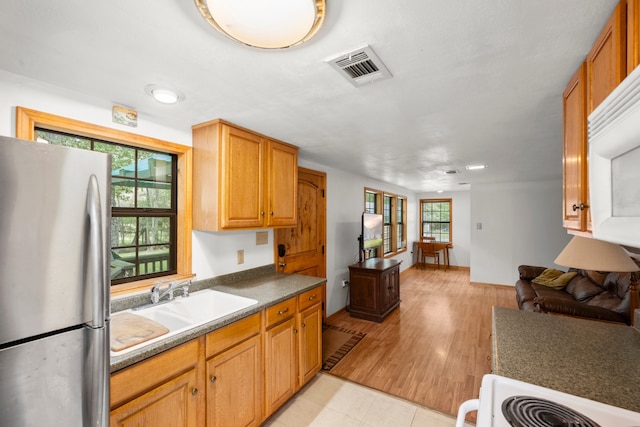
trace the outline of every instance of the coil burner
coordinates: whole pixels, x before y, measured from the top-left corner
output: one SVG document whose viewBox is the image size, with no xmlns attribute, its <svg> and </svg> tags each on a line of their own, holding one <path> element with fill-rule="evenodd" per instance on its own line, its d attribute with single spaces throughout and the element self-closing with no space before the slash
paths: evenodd
<svg viewBox="0 0 640 427">
<path fill-rule="evenodd" d="M 502 406 L 502 412 L 509 424 L 514 427 L 601 427 L 597 423 L 580 413 L 563 405 L 544 399 L 528 396 L 511 396 L 503 401 Z"/>
</svg>

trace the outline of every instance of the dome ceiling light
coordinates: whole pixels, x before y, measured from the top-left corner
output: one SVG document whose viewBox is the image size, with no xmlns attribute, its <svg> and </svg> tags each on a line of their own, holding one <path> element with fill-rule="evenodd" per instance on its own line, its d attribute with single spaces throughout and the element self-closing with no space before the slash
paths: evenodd
<svg viewBox="0 0 640 427">
<path fill-rule="evenodd" d="M 228 37 L 249 46 L 268 49 L 288 48 L 302 43 L 308 40 L 318 31 L 324 19 L 325 7 L 325 0 L 195 0 L 196 5 L 203 16 L 212 26 Z"/>
</svg>

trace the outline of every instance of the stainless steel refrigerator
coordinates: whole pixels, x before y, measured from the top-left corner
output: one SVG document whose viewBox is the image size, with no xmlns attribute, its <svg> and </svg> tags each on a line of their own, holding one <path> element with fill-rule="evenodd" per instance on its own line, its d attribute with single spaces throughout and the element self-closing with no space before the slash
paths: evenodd
<svg viewBox="0 0 640 427">
<path fill-rule="evenodd" d="M 106 154 L 15 139 L 0 136 L 0 425 L 13 427 L 30 426 L 108 426 L 109 404 L 109 276 L 110 184 L 111 158 Z"/>
</svg>

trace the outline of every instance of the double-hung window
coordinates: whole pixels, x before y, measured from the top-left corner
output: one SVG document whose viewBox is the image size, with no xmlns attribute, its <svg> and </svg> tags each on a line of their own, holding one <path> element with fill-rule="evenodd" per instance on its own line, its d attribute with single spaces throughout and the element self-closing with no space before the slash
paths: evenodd
<svg viewBox="0 0 640 427">
<path fill-rule="evenodd" d="M 383 215 L 383 244 L 381 248 L 371 249 L 367 250 L 365 254 L 365 258 L 385 256 L 392 256 L 407 249 L 406 234 L 407 234 L 406 223 L 406 212 L 407 202 L 405 197 L 368 188 L 365 188 L 365 213 L 379 213 Z"/>
<path fill-rule="evenodd" d="M 421 225 L 421 237 L 431 237 L 437 242 L 452 243 L 452 199 L 420 199 Z"/>
<path fill-rule="evenodd" d="M 37 128 L 36 137 L 38 141 L 53 144 L 112 154 L 111 189 L 111 268 L 110 277 L 113 284 L 176 273 L 176 224 L 177 210 L 176 203 L 177 195 L 176 186 L 177 166 L 176 155 L 90 138 Z"/>
<path fill-rule="evenodd" d="M 191 196 L 188 190 L 191 186 L 191 177 L 186 169 L 191 162 L 191 147 L 185 146 L 19 107 L 16 107 L 16 137 L 101 152 L 112 155 L 111 188 L 111 234 L 110 269 L 112 293 L 124 292 L 135 289 L 146 288 L 160 277 L 171 278 L 191 277 L 191 223 L 188 215 L 191 210 Z"/>
</svg>

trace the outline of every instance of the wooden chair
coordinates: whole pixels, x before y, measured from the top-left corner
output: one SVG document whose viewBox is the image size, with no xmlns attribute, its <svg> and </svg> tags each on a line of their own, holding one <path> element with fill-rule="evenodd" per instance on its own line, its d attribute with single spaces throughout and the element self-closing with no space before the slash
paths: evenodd
<svg viewBox="0 0 640 427">
<path fill-rule="evenodd" d="M 422 241 L 417 243 L 419 251 L 418 263 L 425 265 L 425 258 L 433 258 L 437 269 L 439 269 L 440 261 L 440 256 L 439 258 L 440 252 L 436 248 L 434 241 L 426 242 Z"/>
</svg>

